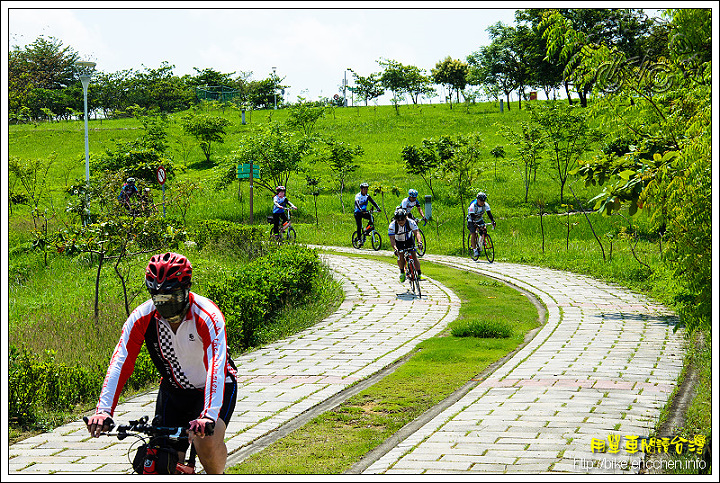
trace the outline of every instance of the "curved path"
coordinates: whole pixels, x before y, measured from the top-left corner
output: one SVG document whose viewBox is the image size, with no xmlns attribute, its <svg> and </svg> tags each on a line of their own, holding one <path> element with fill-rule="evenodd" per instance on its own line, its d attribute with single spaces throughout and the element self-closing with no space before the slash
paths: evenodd
<svg viewBox="0 0 720 483">
<path fill-rule="evenodd" d="M 628 452 L 625 436 L 648 436 L 682 369 L 683 334 L 673 332 L 673 314 L 630 291 L 578 275 L 535 267 L 501 263 L 490 264 L 428 254 L 424 259 L 498 278 L 533 293 L 548 309 L 548 321 L 528 344 L 474 387 L 466 395 L 383 454 L 364 464 L 365 474 L 488 472 L 636 472 L 641 453 Z M 423 299 L 414 299 L 397 280 L 396 265 L 337 255 L 322 255 L 346 288 L 346 298 L 336 313 L 304 332 L 235 359 L 240 372 L 238 403 L 227 433 L 230 466 L 241 460 L 247 449 L 346 392 L 351 385 L 385 369 L 398 359 L 409 354 L 417 343 L 438 333 L 458 315 L 459 301 L 451 291 L 430 278 L 423 283 Z M 9 447 L 9 472 L 15 474 L 128 472 L 127 443 L 107 438 L 91 439 L 80 420 Z M 119 423 L 153 412 L 154 392 L 119 404 L 114 419 Z M 622 435 L 618 453 L 613 453 L 607 438 L 614 434 Z M 607 452 L 599 453 L 590 448 L 593 440 L 604 441 Z M 360 252 L 338 247 L 337 251 Z"/>
</svg>

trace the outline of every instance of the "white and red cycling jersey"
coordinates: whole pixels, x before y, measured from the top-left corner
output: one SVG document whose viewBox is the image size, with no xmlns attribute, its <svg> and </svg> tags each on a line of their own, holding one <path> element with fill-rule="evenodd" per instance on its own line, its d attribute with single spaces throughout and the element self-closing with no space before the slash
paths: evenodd
<svg viewBox="0 0 720 483">
<path fill-rule="evenodd" d="M 227 342 L 224 316 L 214 302 L 207 298 L 190 292 L 188 313 L 175 334 L 171 329 L 169 323 L 161 317 L 151 299 L 136 308 L 124 324 L 120 339 L 113 353 L 100 396 L 96 411 L 104 411 L 112 415 L 117 404 L 121 391 L 134 369 L 136 359 L 144 342 L 154 363 L 162 377 L 162 383 L 178 389 L 204 389 L 205 399 L 204 409 L 199 418 L 206 417 L 216 422 L 223 401 L 225 382 L 236 374 L 233 362 L 227 354 Z"/>
</svg>

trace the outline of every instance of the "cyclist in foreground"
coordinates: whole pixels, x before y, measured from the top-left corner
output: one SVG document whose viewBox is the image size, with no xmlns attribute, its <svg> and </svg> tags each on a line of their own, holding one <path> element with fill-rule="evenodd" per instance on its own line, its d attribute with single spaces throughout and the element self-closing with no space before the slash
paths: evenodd
<svg viewBox="0 0 720 483">
<path fill-rule="evenodd" d="M 393 220 L 389 223 L 388 234 L 394 253 L 397 258 L 398 266 L 400 270 L 400 281 L 404 282 L 406 278 L 405 273 L 405 259 L 398 251 L 413 248 L 414 248 L 416 239 L 419 245 L 421 242 L 418 227 L 415 221 L 407 218 L 407 212 L 402 208 L 398 208 L 394 214 Z M 421 271 L 417 253 L 413 249 L 412 255 L 417 271 L 418 278 L 421 279 Z"/>
<path fill-rule="evenodd" d="M 419 202 L 417 199 L 418 195 L 418 191 L 414 189 L 410 189 L 408 192 L 408 197 L 404 198 L 401 203 L 400 207 L 406 210 L 407 215 L 409 219 L 415 220 L 412 211 L 416 206 L 420 215 L 422 220 L 425 220 L 425 216 L 423 212 Z"/>
<path fill-rule="evenodd" d="M 358 239 L 362 240 L 362 234 L 363 230 L 362 225 L 362 219 L 372 220 L 367 208 L 369 203 L 373 205 L 378 212 L 381 211 L 378 205 L 368 193 L 369 187 L 369 183 L 363 182 L 360 186 L 360 192 L 355 195 L 354 214 Z"/>
<path fill-rule="evenodd" d="M 477 239 L 478 235 L 477 230 L 477 223 L 484 224 L 483 214 L 487 213 L 488 217 L 491 221 L 494 229 L 496 225 L 496 223 L 490 210 L 490 206 L 487 202 L 487 195 L 483 192 L 479 192 L 477 195 L 475 200 L 469 205 L 467 219 L 467 226 L 471 234 L 471 249 L 473 249 L 476 256 L 480 253 L 477 244 Z"/>
<path fill-rule="evenodd" d="M 276 194 L 273 198 L 273 207 L 272 211 L 273 221 L 273 228 L 272 233 L 278 235 L 281 224 L 288 221 L 288 216 L 286 212 L 289 209 L 297 210 L 297 208 L 290 202 L 286 196 L 286 190 L 284 186 L 278 186 L 276 189 Z"/>
<path fill-rule="evenodd" d="M 120 339 L 113 353 L 96 408 L 96 413 L 88 419 L 87 426 L 92 437 L 98 437 L 102 431 L 108 431 L 121 391 L 134 369 L 136 359 L 144 342 L 154 364 L 162 377 L 156 403 L 155 412 L 161 426 L 189 426 L 189 440 L 171 443 L 182 461 L 189 444 L 194 443 L 200 461 L 208 474 L 223 474 L 227 458 L 227 448 L 224 441 L 224 434 L 235 406 L 237 395 L 236 366 L 228 354 L 224 315 L 212 301 L 190 291 L 193 268 L 187 258 L 179 254 L 169 252 L 153 256 L 146 269 L 145 282 L 151 298 L 136 308 L 124 324 Z M 216 424 L 213 435 L 205 435 L 205 426 L 211 422 Z"/>
</svg>

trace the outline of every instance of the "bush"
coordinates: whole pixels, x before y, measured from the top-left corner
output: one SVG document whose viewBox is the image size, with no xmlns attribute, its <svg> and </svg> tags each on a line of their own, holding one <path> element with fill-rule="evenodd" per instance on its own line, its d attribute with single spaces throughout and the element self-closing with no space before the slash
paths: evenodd
<svg viewBox="0 0 720 483">
<path fill-rule="evenodd" d="M 263 254 L 264 253 L 262 242 L 264 235 L 263 229 L 257 226 L 253 226 L 243 225 L 223 220 L 201 220 L 197 225 L 193 231 L 191 236 L 197 244 L 199 249 L 211 246 L 216 249 L 233 251 L 233 252 L 245 254 L 249 261 Z"/>
<path fill-rule="evenodd" d="M 320 272 L 321 266 L 317 253 L 313 250 L 296 246 L 284 246 L 244 266 L 235 273 L 224 279 L 217 279 L 208 285 L 207 296 L 215 302 L 225 315 L 228 344 L 231 349 L 244 350 L 257 345 L 260 330 L 270 324 L 276 313 L 289 301 L 299 299 L 312 289 L 313 280 Z"/>
<path fill-rule="evenodd" d="M 513 334 L 513 329 L 505 323 L 485 320 L 474 320 L 461 323 L 451 329 L 451 335 L 458 337 L 495 338 L 510 338 Z"/>
</svg>

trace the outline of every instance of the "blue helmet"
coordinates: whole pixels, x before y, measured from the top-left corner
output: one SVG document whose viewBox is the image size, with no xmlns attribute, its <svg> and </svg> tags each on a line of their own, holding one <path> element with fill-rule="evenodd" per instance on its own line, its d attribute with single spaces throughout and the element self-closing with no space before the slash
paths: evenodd
<svg viewBox="0 0 720 483">
<path fill-rule="evenodd" d="M 413 198 L 417 198 L 418 194 L 418 191 L 414 189 L 410 189 L 408 193 L 408 196 Z"/>
</svg>

